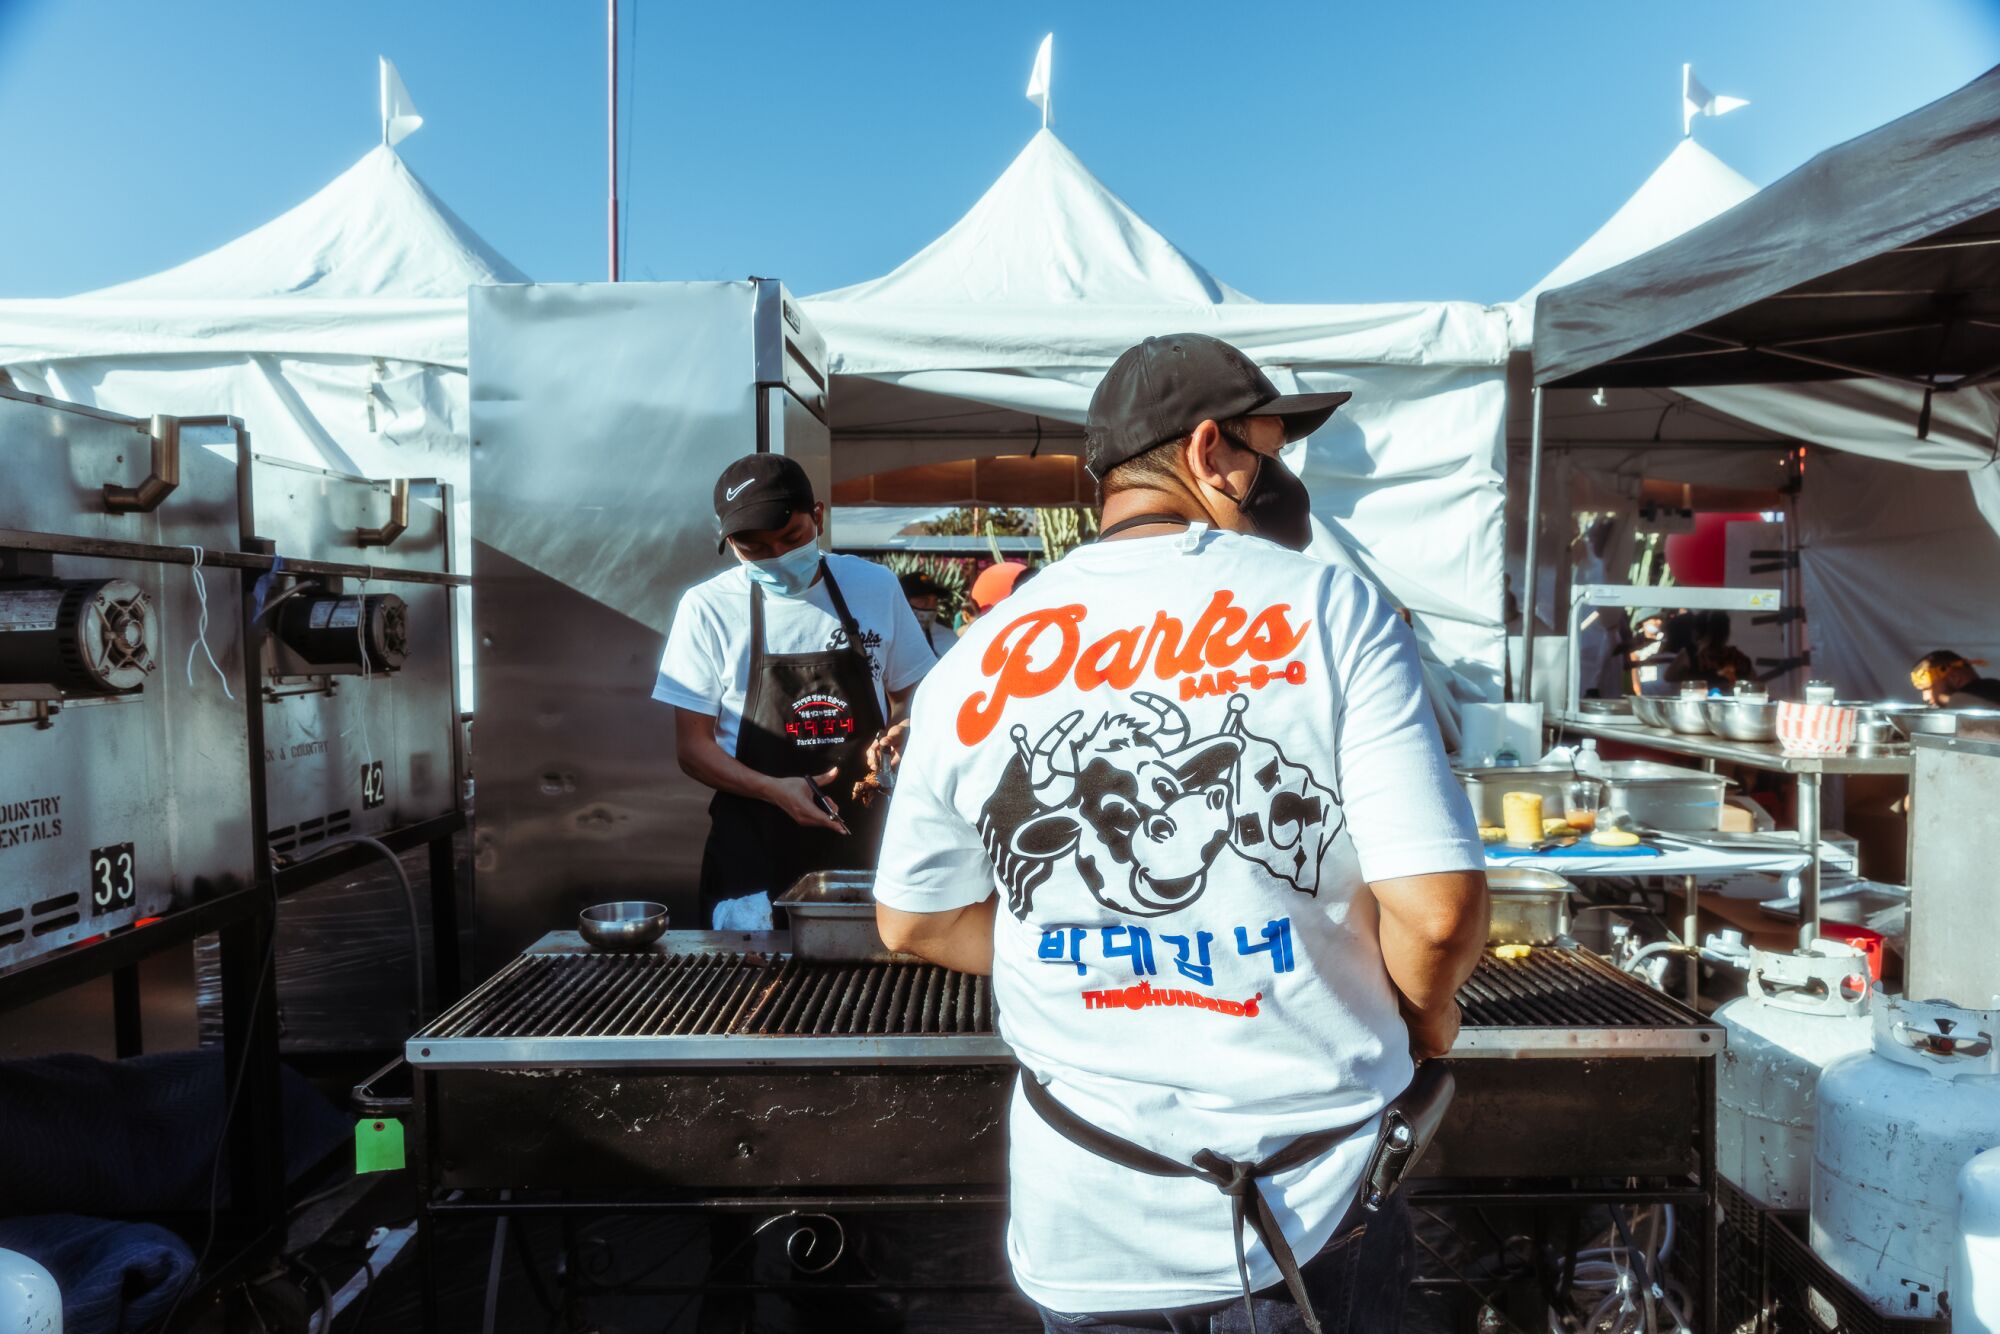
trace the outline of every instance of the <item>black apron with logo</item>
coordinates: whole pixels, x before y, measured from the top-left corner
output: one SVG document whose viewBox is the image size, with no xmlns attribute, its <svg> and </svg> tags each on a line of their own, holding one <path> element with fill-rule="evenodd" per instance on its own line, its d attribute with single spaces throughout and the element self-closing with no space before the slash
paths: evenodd
<svg viewBox="0 0 2000 1334">
<path fill-rule="evenodd" d="M 846 640 L 845 645 L 816 653 L 768 654 L 765 650 L 763 589 L 753 584 L 751 595 L 749 676 L 735 759 L 754 771 L 773 777 L 812 777 L 838 766 L 841 773 L 825 790 L 851 833 L 800 826 L 775 804 L 718 791 L 710 804 L 711 829 L 704 852 L 699 889 L 702 926 L 709 926 L 716 903 L 764 891 L 774 898 L 800 876 L 818 870 L 874 867 L 878 853 L 886 801 L 866 808 L 846 798 L 852 784 L 866 773 L 865 752 L 885 726 L 862 636 L 826 563 L 819 570 Z"/>
</svg>

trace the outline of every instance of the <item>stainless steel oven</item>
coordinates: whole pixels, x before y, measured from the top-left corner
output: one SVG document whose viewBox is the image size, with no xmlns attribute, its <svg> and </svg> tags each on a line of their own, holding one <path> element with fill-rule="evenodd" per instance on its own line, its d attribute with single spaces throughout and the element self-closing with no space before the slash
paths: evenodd
<svg viewBox="0 0 2000 1334">
<path fill-rule="evenodd" d="M 237 494 L 234 465 L 203 442 L 234 451 L 242 426 L 229 418 L 131 418 L 0 390 L 0 803 L 0 969 L 248 881 L 254 865 L 251 832 L 251 771 L 243 679 L 240 576 L 233 568 L 196 568 L 194 557 L 236 548 Z"/>
</svg>

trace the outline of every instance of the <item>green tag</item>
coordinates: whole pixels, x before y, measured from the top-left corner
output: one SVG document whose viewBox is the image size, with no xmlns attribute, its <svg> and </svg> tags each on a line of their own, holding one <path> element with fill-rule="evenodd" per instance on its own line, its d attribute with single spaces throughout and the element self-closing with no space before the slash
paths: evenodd
<svg viewBox="0 0 2000 1334">
<path fill-rule="evenodd" d="M 355 1141 L 355 1170 L 357 1174 L 399 1170 L 405 1166 L 404 1127 L 400 1121 L 392 1118 L 365 1119 L 357 1123 Z"/>
</svg>

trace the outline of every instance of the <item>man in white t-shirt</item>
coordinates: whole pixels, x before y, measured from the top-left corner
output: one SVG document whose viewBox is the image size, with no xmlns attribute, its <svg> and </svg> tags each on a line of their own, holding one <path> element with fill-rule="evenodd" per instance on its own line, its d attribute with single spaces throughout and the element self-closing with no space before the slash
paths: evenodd
<svg viewBox="0 0 2000 1334">
<path fill-rule="evenodd" d="M 1411 1083 L 1413 1059 L 1443 1055 L 1457 1035 L 1456 994 L 1485 944 L 1487 913 L 1482 847 L 1424 698 L 1413 637 L 1376 590 L 1352 574 L 1297 554 L 1312 536 L 1306 494 L 1278 451 L 1323 425 L 1347 394 L 1283 397 L 1239 350 L 1192 333 L 1146 341 L 1115 362 L 1091 403 L 1086 461 L 1104 489 L 1102 537 L 1059 561 L 977 624 L 920 688 L 877 876 L 878 917 L 887 942 L 951 967 L 993 975 L 1002 1031 L 1025 1068 L 1012 1105 L 1010 1256 L 1016 1280 L 1052 1330 L 1233 1329 L 1393 1331 L 1408 1273 L 1408 1224 L 1396 1198 L 1374 1213 L 1355 1205 L 1384 1107 Z"/>
<path fill-rule="evenodd" d="M 893 764 L 900 751 L 909 696 L 935 659 L 892 571 L 861 558 L 820 553 L 824 511 L 797 461 L 776 454 L 753 454 L 728 465 L 714 486 L 719 542 L 738 558 L 731 568 L 687 590 L 675 611 L 652 697 L 674 706 L 679 765 L 715 792 L 700 884 L 702 926 L 710 926 L 719 907 L 730 926 L 768 920 L 768 897 L 810 871 L 872 867 L 879 842 L 883 805 L 855 789 L 873 764 Z"/>
</svg>

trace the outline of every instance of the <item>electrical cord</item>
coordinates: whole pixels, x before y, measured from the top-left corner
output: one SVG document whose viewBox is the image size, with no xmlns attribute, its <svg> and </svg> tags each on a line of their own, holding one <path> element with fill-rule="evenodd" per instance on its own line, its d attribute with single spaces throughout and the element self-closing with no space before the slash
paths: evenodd
<svg viewBox="0 0 2000 1334">
<path fill-rule="evenodd" d="M 290 599 L 303 593 L 322 589 L 324 585 L 316 579 L 306 579 L 292 585 L 275 597 L 266 602 L 262 610 L 258 614 L 259 619 L 269 618 L 278 606 Z"/>
<path fill-rule="evenodd" d="M 271 924 L 257 977 L 250 991 L 250 1023 L 244 1035 L 245 1057 L 239 1064 L 226 1099 L 224 1114 L 216 1135 L 208 1193 L 208 1218 L 203 1242 L 195 1262 L 159 1327 L 163 1330 L 172 1329 L 175 1315 L 196 1284 L 213 1250 L 219 1220 L 218 1191 L 226 1137 L 239 1101 L 250 1064 L 248 1048 L 255 1031 L 257 1004 L 272 973 L 276 952 L 275 924 L 278 902 L 276 886 L 272 881 Z"/>
<path fill-rule="evenodd" d="M 427 983 L 419 912 L 413 887 L 399 855 L 380 839 L 364 835 L 352 835 L 327 843 L 301 865 L 307 865 L 341 848 L 352 845 L 368 848 L 387 860 L 394 870 L 406 902 L 414 982 L 414 1014 L 419 1025 L 425 1017 L 425 1002 Z"/>
<path fill-rule="evenodd" d="M 334 1312 L 332 1291 L 323 1274 L 300 1254 L 294 1253 L 283 1257 L 286 1263 L 293 1265 L 304 1272 L 318 1288 L 320 1295 L 321 1334 L 330 1334 L 333 1326 Z"/>
</svg>

